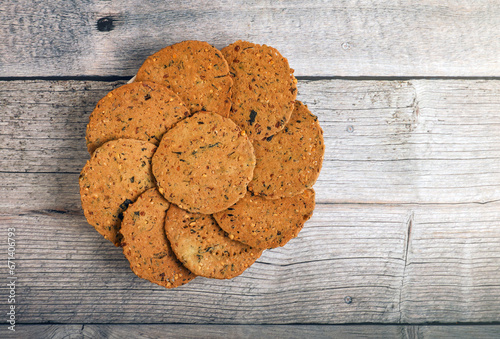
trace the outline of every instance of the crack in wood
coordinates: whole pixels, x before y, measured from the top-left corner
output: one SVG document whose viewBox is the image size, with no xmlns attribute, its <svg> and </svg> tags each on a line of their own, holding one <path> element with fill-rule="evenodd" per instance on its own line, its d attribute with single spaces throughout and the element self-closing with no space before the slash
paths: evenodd
<svg viewBox="0 0 500 339">
<path fill-rule="evenodd" d="M 399 300 L 398 304 L 399 318 L 399 323 L 402 323 L 403 315 L 401 308 L 402 303 L 403 299 L 403 294 L 406 277 L 406 268 L 408 265 L 408 255 L 409 251 L 411 234 L 414 221 L 414 211 L 411 211 L 407 219 L 406 223 L 405 244 L 404 242 L 403 259 L 404 263 L 401 281 L 401 286 L 399 290 Z"/>
</svg>

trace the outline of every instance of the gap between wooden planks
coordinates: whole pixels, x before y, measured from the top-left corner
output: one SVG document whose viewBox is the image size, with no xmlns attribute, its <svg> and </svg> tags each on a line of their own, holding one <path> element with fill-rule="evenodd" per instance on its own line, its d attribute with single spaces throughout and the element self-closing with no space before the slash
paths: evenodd
<svg viewBox="0 0 500 339">
<path fill-rule="evenodd" d="M 123 83 L 64 81 L 12 81 L 0 83 L 0 97 L 6 113 L 2 121 L 0 160 L 1 177 L 0 206 L 2 224 L 15 226 L 19 233 L 19 269 L 24 275 L 17 292 L 25 298 L 18 311 L 24 322 L 130 322 L 245 323 L 342 323 L 356 322 L 415 323 L 427 321 L 454 322 L 475 322 L 498 321 L 500 312 L 500 202 L 500 136 L 498 132 L 500 100 L 500 82 L 474 80 L 360 81 L 322 80 L 299 82 L 299 96 L 319 118 L 325 133 L 326 152 L 324 168 L 316 186 L 318 205 L 314 216 L 297 239 L 282 248 L 268 251 L 242 276 L 229 281 L 216 281 L 200 278 L 179 289 L 168 291 L 135 277 L 119 250 L 104 240 L 86 223 L 80 210 L 77 179 L 79 171 L 88 157 L 83 138 L 88 116 L 98 99 L 111 89 Z M 352 297 L 352 303 L 345 303 L 345 297 Z"/>
</svg>

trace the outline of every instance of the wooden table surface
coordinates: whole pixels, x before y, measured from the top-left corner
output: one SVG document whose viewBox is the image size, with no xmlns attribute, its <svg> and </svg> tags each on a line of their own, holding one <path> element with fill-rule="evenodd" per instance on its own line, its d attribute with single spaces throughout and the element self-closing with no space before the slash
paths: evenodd
<svg viewBox="0 0 500 339">
<path fill-rule="evenodd" d="M 472 338 L 500 338 L 500 3 L 495 0 L 434 0 L 418 1 L 319 0 L 185 1 L 63 1 L 19 0 L 0 3 L 0 217 L 1 227 L 0 312 L 2 338 L 13 334 L 8 328 L 9 306 L 14 305 L 17 337 L 76 337 L 146 338 L 155 337 L 272 337 Z M 289 61 L 298 79 L 299 97 L 317 115 L 324 132 L 326 148 L 323 170 L 315 186 L 317 208 L 299 236 L 282 248 L 265 251 L 261 258 L 239 277 L 226 281 L 198 278 L 182 287 L 170 291 L 134 276 L 121 250 L 102 238 L 86 221 L 80 206 L 78 175 L 88 157 L 84 137 L 88 117 L 99 99 L 134 75 L 146 57 L 165 46 L 188 39 L 204 40 L 220 48 L 239 39 L 275 46 Z M 8 229 L 15 229 L 14 276 L 8 269 Z M 15 276 L 15 305 L 7 302 L 13 289 L 6 284 Z"/>
</svg>

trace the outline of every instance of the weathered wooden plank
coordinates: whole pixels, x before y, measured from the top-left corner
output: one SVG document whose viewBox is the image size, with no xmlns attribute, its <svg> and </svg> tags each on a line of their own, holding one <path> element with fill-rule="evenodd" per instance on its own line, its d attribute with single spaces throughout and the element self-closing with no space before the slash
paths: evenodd
<svg viewBox="0 0 500 339">
<path fill-rule="evenodd" d="M 131 333 L 139 335 L 135 338 L 156 338 L 171 334 L 177 338 L 219 338 L 223 337 L 236 338 L 333 338 L 337 339 L 348 338 L 399 338 L 403 339 L 460 338 L 490 339 L 500 336 L 500 326 L 496 325 L 462 326 L 422 326 L 366 325 L 349 325 L 345 326 L 325 325 L 240 325 L 233 326 L 221 325 L 198 325 L 194 326 L 190 325 L 129 325 L 125 326 L 115 325 L 85 325 L 81 331 L 85 338 L 88 332 L 89 337 L 123 338 Z"/>
<path fill-rule="evenodd" d="M 22 172 L 79 172 L 81 166 L 89 157 L 87 153 L 84 136 L 88 118 L 98 101 L 107 92 L 125 82 L 99 82 L 49 81 L 33 82 L 5 81 L 0 83 L 0 102 L 2 106 L 2 113 L 0 137 L 1 144 L 0 151 L 2 158 L 0 167 L 1 171 Z"/>
<path fill-rule="evenodd" d="M 23 0 L 4 2 L 0 6 L 0 76 L 132 76 L 147 56 L 167 45 L 189 39 L 205 40 L 220 48 L 238 39 L 244 39 L 274 46 L 285 55 L 299 76 L 500 76 L 500 70 L 498 30 L 500 26 L 500 6 L 496 0 L 432 1 L 418 4 L 409 0 L 399 1 L 396 6 L 392 1 L 343 0 L 339 1 L 279 1 L 275 0 L 231 1 L 149 1 L 138 8 L 133 0 L 114 2 L 93 0 L 80 2 Z M 112 18 L 112 25 L 99 27 L 97 21 L 103 18 Z"/>
<path fill-rule="evenodd" d="M 149 338 L 175 338 L 179 339 L 200 338 L 213 339 L 224 338 L 340 338 L 357 338 L 361 337 L 380 338 L 402 338 L 401 334 L 404 329 L 404 326 L 392 326 L 370 325 L 366 326 L 290 325 L 283 326 L 269 325 L 26 325 L 19 325 L 16 334 L 23 338 L 34 338 L 34 337 L 55 339 L 72 338 L 107 338 L 111 339 L 132 338 L 142 339 Z"/>
<path fill-rule="evenodd" d="M 356 81 L 324 80 L 324 81 L 299 81 L 299 96 L 319 118 L 325 133 L 326 150 L 324 168 L 316 186 L 318 200 L 322 202 L 401 203 L 461 203 L 494 201 L 500 199 L 500 134 L 498 128 L 500 121 L 500 81 L 453 80 L 431 81 Z M 0 99 L 5 108 L 0 137 L 0 170 L 7 172 L 65 172 L 78 173 L 88 158 L 84 139 L 85 127 L 94 105 L 105 93 L 124 82 L 27 81 L 0 82 Z M 45 180 L 57 180 L 49 176 Z"/>
<path fill-rule="evenodd" d="M 75 323 L 214 323 L 218 324 L 297 323 L 397 322 L 399 318 L 399 300 L 404 268 L 403 258 L 408 211 L 406 207 L 392 207 L 328 205 L 320 204 L 299 237 L 282 248 L 266 251 L 260 259 L 240 277 L 226 281 L 198 278 L 181 288 L 167 290 L 135 277 L 120 249 L 105 241 L 85 220 L 81 213 L 61 213 L 54 211 L 32 211 L 28 214 L 2 216 L 1 224 L 16 228 L 16 261 L 19 278 L 16 292 L 19 297 L 18 314 L 20 321 L 27 323 L 52 322 Z M 1 271 L 0 279 L 6 279 L 6 272 Z M 6 286 L 0 286 L 0 294 L 6 291 Z M 346 296 L 352 297 L 352 302 L 346 303 Z"/>
<path fill-rule="evenodd" d="M 405 325 L 269 325 L 212 325 L 152 324 L 143 325 L 129 324 L 112 325 L 108 324 L 92 324 L 52 325 L 42 324 L 38 325 L 26 324 L 17 325 L 16 338 L 50 338 L 54 339 L 73 338 L 107 338 L 111 339 L 132 338 L 139 339 L 173 337 L 181 339 L 200 338 L 299 338 L 333 338 L 337 339 L 350 338 L 379 338 L 384 339 L 399 338 L 404 339 L 463 338 L 488 339 L 500 337 L 500 325 L 494 325 Z M 14 338 L 14 334 L 7 332 L 7 338 Z"/>
<path fill-rule="evenodd" d="M 500 81 L 435 81 L 417 80 L 406 82 L 336 82 L 323 81 L 307 83 L 300 87 L 301 99 L 317 114 L 325 130 L 326 162 L 317 191 L 319 196 L 327 195 L 331 202 L 353 201 L 358 202 L 451 203 L 495 201 L 499 199 L 500 169 L 500 135 L 498 127 L 500 122 Z M 356 94 L 350 92 L 354 87 Z"/>
<path fill-rule="evenodd" d="M 197 338 L 325 338 L 357 338 L 361 337 L 380 338 L 403 338 L 402 334 L 405 328 L 404 326 L 394 326 L 372 325 L 362 326 L 294 325 L 279 326 L 273 325 L 93 325 L 23 325 L 18 326 L 16 333 L 18 337 L 29 338 L 33 337 L 59 339 L 66 338 L 107 338 L 111 339 L 132 338 L 142 339 L 149 338 L 176 338 L 180 339 Z"/>
<path fill-rule="evenodd" d="M 449 339 L 461 338 L 468 339 L 472 338 L 479 339 L 491 339 L 500 337 L 500 325 L 478 325 L 444 326 L 435 326 L 415 326 L 414 328 L 416 336 L 408 338 L 432 338 Z"/>
<path fill-rule="evenodd" d="M 412 225 L 407 253 L 401 304 L 402 321 L 414 323 L 431 322 L 480 322 L 499 321 L 500 314 L 500 202 L 480 206 L 435 206 L 426 208 L 426 213 L 415 212 L 412 217 Z"/>
</svg>

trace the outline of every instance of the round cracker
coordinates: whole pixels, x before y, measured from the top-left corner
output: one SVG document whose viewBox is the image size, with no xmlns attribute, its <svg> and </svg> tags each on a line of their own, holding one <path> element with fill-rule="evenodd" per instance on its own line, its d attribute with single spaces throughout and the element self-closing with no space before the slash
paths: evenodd
<svg viewBox="0 0 500 339">
<path fill-rule="evenodd" d="M 212 216 L 198 213 L 190 213 L 179 208 L 172 204 L 167 213 L 165 225 L 165 232 L 177 257 L 189 270 L 197 275 L 203 276 L 208 278 L 225 279 L 229 279 L 239 275 L 260 257 L 262 250 L 255 249 L 229 238 L 225 232 L 218 226 Z"/>
<path fill-rule="evenodd" d="M 122 236 L 122 246 L 124 254 L 130 263 L 130 267 L 135 274 L 141 278 L 148 280 L 154 283 L 167 288 L 174 288 L 185 284 L 195 278 L 195 275 L 185 268 L 179 261 L 173 252 L 167 239 L 165 234 L 164 227 L 166 212 L 169 208 L 169 204 L 159 192 L 156 188 L 152 188 L 140 195 L 137 199 L 123 214 L 124 218 L 121 224 L 120 233 Z"/>
<path fill-rule="evenodd" d="M 231 106 L 230 97 L 230 92 L 233 81 L 229 75 L 228 65 L 221 52 L 206 42 L 196 41 L 185 41 L 167 47 L 148 57 L 136 75 L 136 81 L 150 80 L 155 82 L 164 84 L 180 96 L 192 113 L 199 111 L 208 111 L 215 112 L 227 118 Z"/>
<path fill-rule="evenodd" d="M 212 215 L 218 224 L 224 231 L 228 233 L 229 237 L 252 247 L 265 249 L 283 246 L 290 240 L 298 235 L 304 224 L 312 215 L 315 205 L 315 195 L 313 189 L 307 189 L 301 194 L 291 197 L 271 200 L 258 196 L 252 196 L 250 192 L 242 199 L 226 210 Z"/>
<path fill-rule="evenodd" d="M 190 115 L 189 111 L 179 97 L 165 86 L 148 81 L 127 84 L 113 90 L 100 100 L 91 114 L 87 125 L 86 138 L 88 151 L 92 154 L 94 150 L 108 141 L 123 138 L 127 138 L 148 141 L 158 146 L 163 134 L 178 121 Z"/>
<path fill-rule="evenodd" d="M 153 158 L 153 171 L 161 192 L 167 200 L 190 212 L 197 213 L 211 214 L 228 208 L 245 195 L 247 186 L 252 178 L 255 161 L 252 144 L 236 124 L 229 119 L 213 113 L 200 112 L 180 122 L 165 134 Z"/>
<path fill-rule="evenodd" d="M 243 41 L 237 41 L 221 50 L 229 65 L 230 71 L 234 81 L 231 98 L 232 102 L 231 112 L 229 117 L 248 133 L 250 140 L 260 140 L 275 134 L 284 128 L 292 113 L 294 103 L 297 93 L 296 80 L 286 58 L 281 55 L 275 48 Z"/>
<path fill-rule="evenodd" d="M 151 160 L 156 146 L 148 142 L 128 139 L 118 139 L 106 143 L 95 151 L 82 170 L 79 179 L 81 202 L 87 221 L 101 234 L 116 245 L 120 242 L 117 235 L 123 212 L 141 193 L 155 186 L 151 170 Z"/>
<path fill-rule="evenodd" d="M 296 101 L 294 110 L 290 121 L 283 131 L 269 138 L 253 143 L 257 161 L 253 179 L 247 188 L 255 194 L 262 195 L 270 199 L 294 196 L 313 186 L 317 179 L 323 162 L 324 150 L 323 132 L 315 116 L 300 101 Z"/>
</svg>

